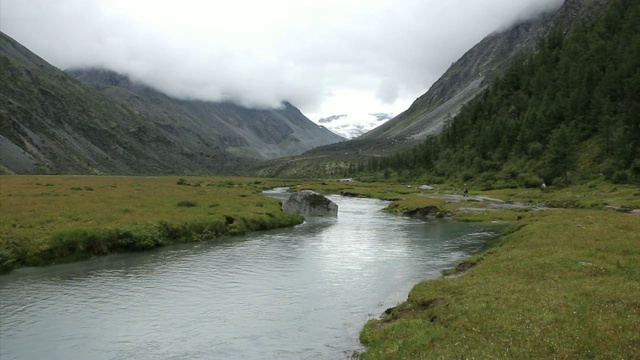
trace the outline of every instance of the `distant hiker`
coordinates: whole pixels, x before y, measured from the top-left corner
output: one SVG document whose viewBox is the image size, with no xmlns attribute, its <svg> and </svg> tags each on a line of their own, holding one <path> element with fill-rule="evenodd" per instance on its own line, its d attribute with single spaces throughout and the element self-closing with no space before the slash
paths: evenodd
<svg viewBox="0 0 640 360">
<path fill-rule="evenodd" d="M 463 193 L 463 197 L 468 197 L 468 186 L 467 188 L 466 183 L 464 189 Z"/>
<path fill-rule="evenodd" d="M 545 191 L 546 187 L 546 185 L 544 181 L 541 186 L 541 191 Z"/>
</svg>

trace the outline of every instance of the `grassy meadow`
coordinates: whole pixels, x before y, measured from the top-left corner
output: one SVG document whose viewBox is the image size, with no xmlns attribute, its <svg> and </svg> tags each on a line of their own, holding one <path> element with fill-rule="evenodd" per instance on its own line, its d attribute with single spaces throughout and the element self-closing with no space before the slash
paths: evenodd
<svg viewBox="0 0 640 360">
<path fill-rule="evenodd" d="M 263 189 L 286 185 L 292 190 L 311 189 L 327 194 L 390 199 L 389 211 L 402 214 L 421 207 L 433 206 L 460 221 L 502 222 L 506 225 L 504 235 L 488 244 L 486 251 L 463 262 L 446 277 L 417 284 L 406 301 L 367 323 L 359 336 L 366 350 L 353 356 L 363 359 L 481 358 L 556 359 L 632 359 L 640 353 L 640 214 L 640 191 L 638 187 L 597 182 L 567 187 L 550 187 L 546 189 L 507 189 L 479 191 L 471 186 L 468 197 L 462 197 L 461 186 L 439 183 L 434 190 L 420 190 L 417 184 L 370 182 L 339 182 L 334 179 L 302 180 L 200 177 L 1 176 L 0 181 L 0 265 L 4 271 L 23 266 L 34 266 L 84 259 L 92 256 L 127 251 L 138 251 L 181 242 L 209 240 L 216 237 L 298 224 L 303 220 L 301 216 L 283 214 L 278 200 L 259 194 Z"/>
<path fill-rule="evenodd" d="M 262 188 L 278 185 L 260 179 L 196 177 L 116 177 L 68 176 L 1 176 L 0 181 L 0 270 L 5 272 L 17 267 L 46 265 L 51 263 L 72 261 L 116 252 L 144 250 L 175 243 L 205 240 L 221 236 L 243 234 L 250 231 L 296 225 L 304 221 L 301 216 L 283 214 L 278 200 L 261 195 Z"/>
<path fill-rule="evenodd" d="M 640 215 L 636 213 L 640 206 L 640 189 L 632 186 L 619 186 L 602 183 L 541 191 L 534 189 L 506 189 L 480 193 L 472 191 L 469 199 L 417 194 L 391 204 L 399 212 L 426 205 L 434 205 L 453 211 L 458 219 L 466 221 L 498 221 L 510 223 L 502 237 L 488 244 L 487 251 L 463 262 L 446 277 L 421 283 L 414 287 L 406 301 L 367 323 L 360 336 L 367 350 L 355 356 L 364 359 L 501 359 L 636 359 L 640 353 Z M 496 202 L 481 200 L 481 196 L 502 199 L 507 205 L 522 202 L 524 207 L 497 210 L 491 206 Z M 541 209 L 537 206 L 552 204 L 563 208 Z M 455 189 L 448 189 L 447 194 L 460 193 Z"/>
</svg>

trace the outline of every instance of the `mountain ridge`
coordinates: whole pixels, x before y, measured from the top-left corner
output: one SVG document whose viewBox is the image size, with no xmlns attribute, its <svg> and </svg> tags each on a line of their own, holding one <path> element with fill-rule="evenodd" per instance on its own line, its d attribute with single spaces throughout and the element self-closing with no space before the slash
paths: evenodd
<svg viewBox="0 0 640 360">
<path fill-rule="evenodd" d="M 448 120 L 452 120 L 460 109 L 490 85 L 494 79 L 501 77 L 504 70 L 517 59 L 528 56 L 535 52 L 541 41 L 554 30 L 567 35 L 575 24 L 583 20 L 589 22 L 600 16 L 613 0 L 566 0 L 557 11 L 543 14 L 536 18 L 518 23 L 510 28 L 490 34 L 470 49 L 457 61 L 421 96 L 406 110 L 386 123 L 356 139 L 315 148 L 295 159 L 281 162 L 273 161 L 259 169 L 259 174 L 265 176 L 303 176 L 307 171 L 314 176 L 332 175 L 345 176 L 352 170 L 354 164 L 365 164 L 370 161 L 408 148 L 441 131 Z M 320 162 L 325 166 L 317 166 Z"/>
<path fill-rule="evenodd" d="M 470 49 L 459 59 L 422 95 L 415 100 L 408 109 L 379 127 L 365 134 L 361 138 L 393 137 L 412 140 L 420 140 L 440 132 L 445 122 L 453 117 L 460 111 L 461 107 L 486 88 L 491 83 L 492 79 L 506 69 L 516 57 L 531 53 L 542 39 L 554 29 L 559 29 L 567 33 L 577 20 L 590 18 L 601 11 L 611 0 L 566 0 L 557 11 L 544 13 L 538 17 L 517 23 L 509 28 L 488 35 Z"/>
<path fill-rule="evenodd" d="M 134 82 L 124 75 L 106 69 L 72 69 L 65 71 L 78 80 L 94 88 L 110 99 L 125 104 L 154 119 L 169 114 L 175 119 L 174 130 L 191 138 L 196 142 L 202 142 L 202 138 L 208 138 L 207 142 L 215 144 L 238 156 L 242 156 L 268 159 L 299 154 L 317 146 L 344 140 L 325 128 L 317 125 L 307 118 L 289 102 L 283 102 L 282 107 L 278 109 L 255 110 L 246 108 L 227 102 L 211 102 L 199 100 L 185 100 L 172 98 L 146 85 Z"/>
<path fill-rule="evenodd" d="M 3 80 L 0 87 L 0 173 L 13 174 L 41 173 L 46 174 L 66 173 L 73 174 L 161 174 L 242 173 L 261 159 L 297 155 L 316 146 L 344 139 L 315 124 L 290 103 L 284 103 L 281 109 L 261 110 L 246 109 L 229 103 L 212 103 L 173 99 L 144 85 L 133 82 L 125 76 L 111 72 L 103 72 L 88 82 L 95 70 L 75 70 L 68 74 L 56 68 L 5 34 L 0 32 L 0 74 Z M 81 71 L 90 86 L 75 79 Z"/>
</svg>

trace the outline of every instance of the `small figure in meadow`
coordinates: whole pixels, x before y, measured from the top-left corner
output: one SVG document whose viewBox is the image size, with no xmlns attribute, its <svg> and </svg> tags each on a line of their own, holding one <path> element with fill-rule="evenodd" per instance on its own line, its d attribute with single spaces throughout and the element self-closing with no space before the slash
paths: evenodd
<svg viewBox="0 0 640 360">
<path fill-rule="evenodd" d="M 468 197 L 468 188 L 466 184 L 465 185 L 463 193 L 463 197 Z"/>
<path fill-rule="evenodd" d="M 546 188 L 546 184 L 544 181 L 541 186 L 541 191 L 542 191 L 544 192 Z"/>
</svg>

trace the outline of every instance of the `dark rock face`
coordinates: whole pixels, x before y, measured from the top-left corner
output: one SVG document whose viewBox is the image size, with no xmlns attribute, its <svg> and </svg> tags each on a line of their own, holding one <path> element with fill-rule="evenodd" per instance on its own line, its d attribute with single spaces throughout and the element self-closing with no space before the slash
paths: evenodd
<svg viewBox="0 0 640 360">
<path fill-rule="evenodd" d="M 291 195 L 283 204 L 283 211 L 286 213 L 297 213 L 306 216 L 326 216 L 337 217 L 338 205 L 324 196 L 316 192 L 309 190 L 302 190 Z"/>
</svg>

